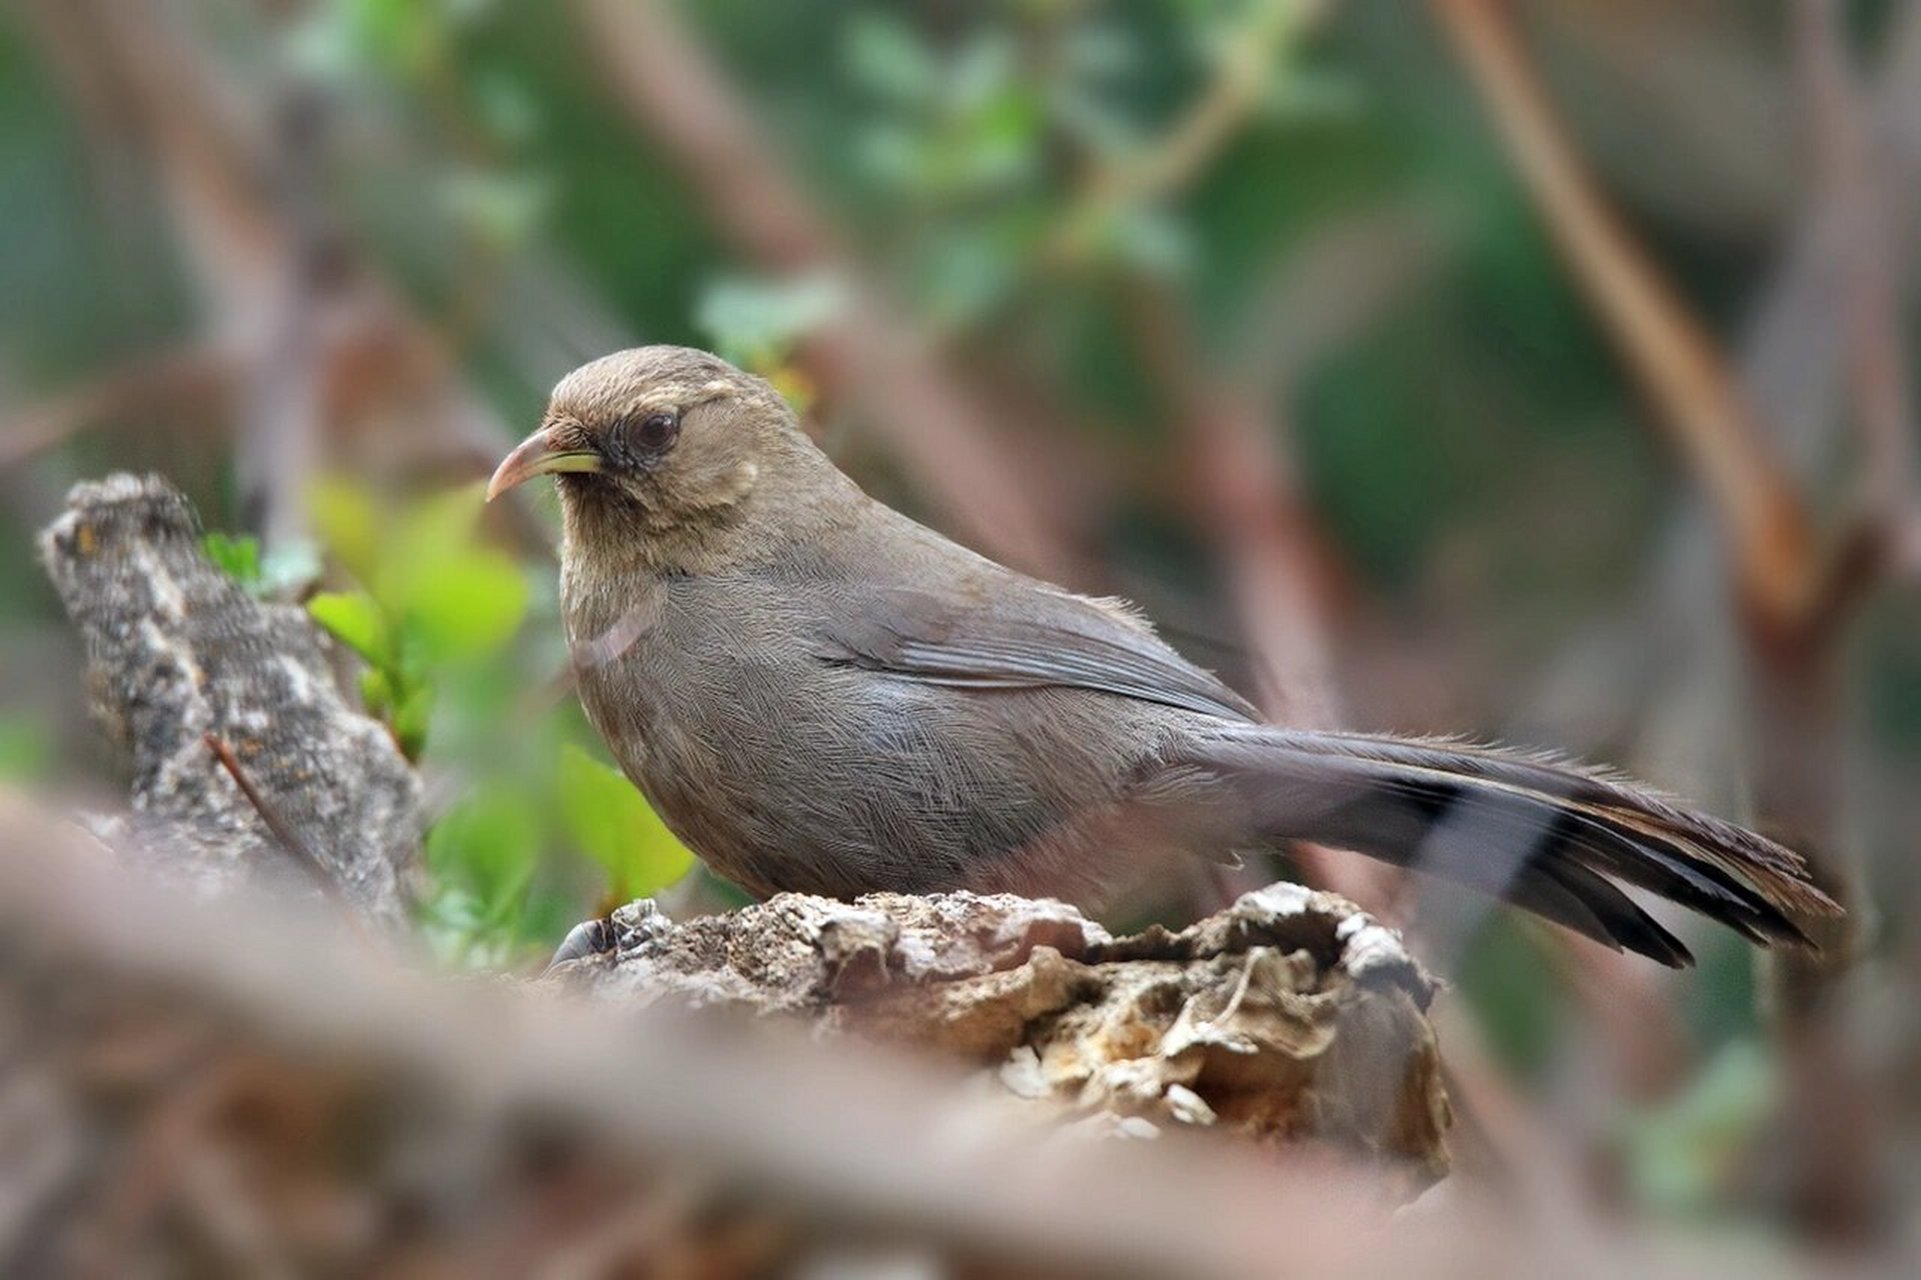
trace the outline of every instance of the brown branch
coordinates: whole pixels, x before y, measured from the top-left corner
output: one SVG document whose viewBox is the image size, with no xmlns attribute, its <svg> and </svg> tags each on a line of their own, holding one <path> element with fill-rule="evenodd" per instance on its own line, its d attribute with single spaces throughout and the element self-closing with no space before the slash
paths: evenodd
<svg viewBox="0 0 1921 1280">
<path fill-rule="evenodd" d="M 1655 402 L 1658 421 L 1692 471 L 1722 526 L 1744 600 L 1765 619 L 1785 622 L 1798 616 L 1815 590 L 1818 567 L 1810 524 L 1788 475 L 1711 338 L 1622 226 L 1578 157 L 1507 20 L 1502 0 L 1431 0 L 1431 7 L 1455 45 L 1551 230 L 1632 371 Z"/>
<path fill-rule="evenodd" d="M 13 412 L 0 425 L 0 472 L 20 466 L 97 424 L 113 419 L 133 426 L 138 413 L 140 426 L 151 425 L 151 415 L 163 408 L 170 415 L 191 412 L 196 422 L 214 416 L 212 406 L 231 397 L 238 370 L 231 354 L 212 347 L 196 347 L 147 355 L 77 388 Z"/>
<path fill-rule="evenodd" d="M 639 1273 L 730 1274 L 831 1270 L 834 1259 L 910 1256 L 967 1275 L 1483 1274 L 1489 1271 L 1742 1275 L 1738 1255 L 1621 1238 L 1562 1197 L 1563 1183 L 1524 1163 L 1489 1196 L 1457 1178 L 1398 1214 L 1391 1186 L 1351 1163 L 1302 1151 L 1287 1160 L 1171 1128 L 1153 1142 L 1102 1140 L 970 1087 L 960 1072 L 876 1045 L 806 1034 L 779 1019 L 686 1014 L 668 1002 L 560 999 L 553 985 L 439 979 L 375 950 L 344 946 L 337 932 L 271 898 L 244 894 L 210 909 L 96 860 L 37 814 L 7 813 L 0 828 L 0 1008 L 9 1026 L 35 1027 L 0 1064 L 0 1087 L 35 1104 L 10 1149 L 13 1199 L 0 1229 L 0 1265 L 10 1273 L 121 1272 L 133 1261 L 171 1271 L 284 1256 L 297 1271 L 561 1274 L 568 1263 Z"/>
<path fill-rule="evenodd" d="M 1231 1144 L 1166 1132 L 1158 1142 L 1072 1141 L 1058 1127 L 964 1088 L 958 1071 L 876 1046 L 820 1042 L 770 1019 L 695 1018 L 667 1007 L 560 999 L 554 991 L 434 980 L 265 899 L 242 895 L 212 910 L 108 868 L 89 868 L 39 832 L 11 820 L 0 831 L 0 1004 L 10 1024 L 41 1026 L 28 1051 L 9 1055 L 0 1083 L 45 1101 L 21 1154 L 43 1158 L 82 1148 L 96 1159 L 20 1160 L 19 1210 L 0 1224 L 0 1265 L 20 1273 L 26 1258 L 92 1256 L 109 1275 L 136 1257 L 206 1261 L 208 1242 L 179 1222 L 196 1187 L 168 1155 L 226 1153 L 256 1175 L 232 1188 L 259 1223 L 325 1270 L 360 1275 L 421 1266 L 458 1275 L 500 1267 L 503 1247 L 530 1263 L 565 1257 L 593 1240 L 589 1227 L 662 1202 L 662 1179 L 692 1178 L 744 1214 L 786 1225 L 783 1254 L 842 1245 L 908 1237 L 951 1258 L 1021 1263 L 1012 1274 L 1243 1276 L 1277 1259 L 1320 1272 L 1426 1248 L 1441 1226 L 1397 1232 L 1376 1182 L 1345 1164 L 1280 1165 Z"/>
</svg>

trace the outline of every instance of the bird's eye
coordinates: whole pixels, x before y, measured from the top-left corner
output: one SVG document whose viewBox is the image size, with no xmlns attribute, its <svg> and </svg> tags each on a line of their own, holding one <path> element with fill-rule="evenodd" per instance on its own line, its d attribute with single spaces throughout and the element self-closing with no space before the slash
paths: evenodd
<svg viewBox="0 0 1921 1280">
<path fill-rule="evenodd" d="M 627 431 L 628 439 L 635 448 L 646 453 L 661 453 L 674 443 L 678 436 L 680 424 L 678 414 L 671 411 L 658 411 L 646 414 L 630 421 Z"/>
</svg>

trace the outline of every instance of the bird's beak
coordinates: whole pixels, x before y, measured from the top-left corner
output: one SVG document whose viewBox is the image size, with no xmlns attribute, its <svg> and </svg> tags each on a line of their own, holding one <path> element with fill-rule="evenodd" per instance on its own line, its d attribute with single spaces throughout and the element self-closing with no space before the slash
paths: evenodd
<svg viewBox="0 0 1921 1280">
<path fill-rule="evenodd" d="M 566 472 L 597 472 L 603 469 L 601 455 L 593 450 L 568 450 L 556 448 L 547 428 L 543 427 L 514 448 L 499 465 L 488 483 L 486 498 L 490 503 L 501 494 L 538 475 Z"/>
</svg>

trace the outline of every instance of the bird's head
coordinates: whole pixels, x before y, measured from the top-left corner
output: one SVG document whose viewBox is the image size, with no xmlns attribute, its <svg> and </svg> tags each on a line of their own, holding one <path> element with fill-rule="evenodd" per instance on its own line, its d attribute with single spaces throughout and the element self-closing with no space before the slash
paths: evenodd
<svg viewBox="0 0 1921 1280">
<path fill-rule="evenodd" d="M 554 475 L 570 530 L 656 539 L 722 522 L 773 474 L 792 469 L 815 451 L 799 431 L 790 409 L 772 386 L 705 352 L 675 346 L 650 346 L 615 353 L 576 369 L 556 386 L 539 428 L 502 461 L 487 487 L 489 500 L 537 475 Z"/>
</svg>

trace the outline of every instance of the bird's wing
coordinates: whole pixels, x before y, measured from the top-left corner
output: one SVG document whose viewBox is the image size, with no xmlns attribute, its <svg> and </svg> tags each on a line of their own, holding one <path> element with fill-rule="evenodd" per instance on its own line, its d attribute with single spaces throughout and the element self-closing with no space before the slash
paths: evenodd
<svg viewBox="0 0 1921 1280">
<path fill-rule="evenodd" d="M 1071 687 L 1099 691 L 1237 721 L 1258 720 L 1257 710 L 1213 675 L 1187 661 L 1116 603 L 1093 600 L 1020 579 L 1021 590 L 995 590 L 996 582 L 969 583 L 965 591 L 938 592 L 907 586 L 880 586 L 862 594 L 858 602 L 824 622 L 816 654 L 826 660 L 928 682 L 975 688 Z"/>
</svg>

